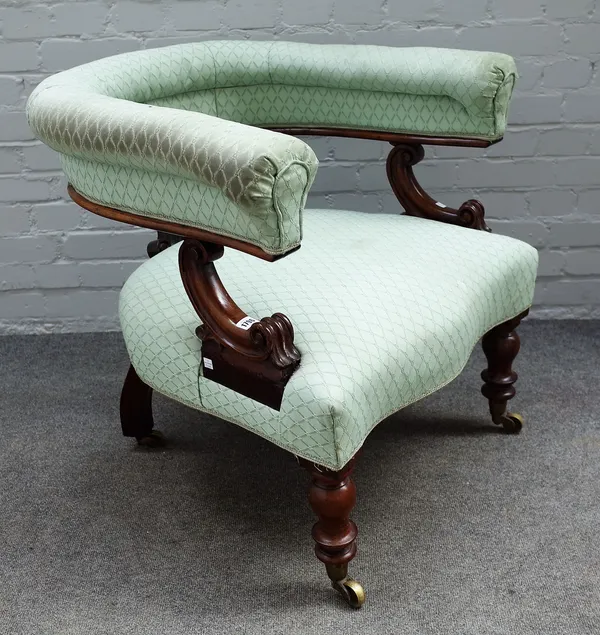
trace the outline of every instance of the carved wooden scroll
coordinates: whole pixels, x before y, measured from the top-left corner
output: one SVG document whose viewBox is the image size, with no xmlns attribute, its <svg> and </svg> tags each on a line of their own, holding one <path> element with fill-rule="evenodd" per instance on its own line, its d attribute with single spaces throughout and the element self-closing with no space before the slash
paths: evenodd
<svg viewBox="0 0 600 635">
<path fill-rule="evenodd" d="M 387 160 L 387 172 L 389 181 L 396 196 L 405 210 L 407 215 L 420 217 L 479 230 L 490 231 L 484 220 L 484 208 L 481 202 L 476 200 L 468 200 L 458 210 L 448 207 L 436 201 L 423 190 L 413 171 L 413 167 L 424 159 L 424 150 L 421 144 L 392 143 L 394 147 Z"/>
<path fill-rule="evenodd" d="M 147 253 L 149 258 L 152 258 L 171 246 L 184 239 L 183 237 L 175 234 L 159 231 L 158 231 L 157 239 L 150 242 L 147 246 Z"/>
<path fill-rule="evenodd" d="M 251 318 L 237 306 L 224 287 L 213 263 L 224 254 L 224 248 L 218 245 L 193 239 L 184 239 L 179 254 L 180 272 L 185 289 L 203 324 L 195 331 L 202 342 L 202 360 L 204 377 L 277 410 L 280 409 L 285 386 L 300 362 L 300 354 L 294 344 L 294 330 L 289 319 L 280 313 L 258 320 Z"/>
</svg>

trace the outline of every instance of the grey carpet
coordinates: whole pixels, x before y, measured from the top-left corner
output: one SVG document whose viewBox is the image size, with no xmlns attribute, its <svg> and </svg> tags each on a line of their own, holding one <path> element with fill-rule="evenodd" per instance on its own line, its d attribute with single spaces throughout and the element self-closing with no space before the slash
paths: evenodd
<svg viewBox="0 0 600 635">
<path fill-rule="evenodd" d="M 360 530 L 359 554 L 351 571 L 365 585 L 369 599 L 361 613 L 349 610 L 329 587 L 324 572 L 313 556 L 310 529 L 313 518 L 304 498 L 307 479 L 292 456 L 240 428 L 194 412 L 160 397 L 155 401 L 156 423 L 172 440 L 171 448 L 150 454 L 120 436 L 117 399 L 128 361 L 119 334 L 102 334 L 0 338 L 0 633 L 14 635 L 293 633 L 586 635 L 600 632 L 600 328 L 599 322 L 530 322 L 521 328 L 524 344 L 517 369 L 521 372 L 516 409 L 528 417 L 521 437 L 504 436 L 488 422 L 478 374 L 484 363 L 479 350 L 462 376 L 448 388 L 383 422 L 367 440 L 356 474 L 360 500 L 354 515 Z"/>
</svg>

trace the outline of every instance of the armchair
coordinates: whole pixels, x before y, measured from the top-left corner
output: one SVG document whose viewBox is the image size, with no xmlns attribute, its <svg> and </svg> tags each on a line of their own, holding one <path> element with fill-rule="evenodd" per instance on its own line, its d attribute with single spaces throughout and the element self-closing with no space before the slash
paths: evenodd
<svg viewBox="0 0 600 635">
<path fill-rule="evenodd" d="M 313 45 L 284 42 L 213 41 L 119 55 L 66 71 L 42 82 L 28 101 L 28 118 L 38 137 L 60 153 L 73 200 L 93 213 L 159 231 L 159 238 L 148 246 L 151 258 L 130 276 L 120 295 L 120 319 L 131 362 L 121 397 L 122 433 L 151 448 L 165 442 L 154 428 L 151 404 L 152 390 L 252 431 L 294 454 L 312 475 L 309 500 L 318 520 L 313 529 L 317 558 L 324 563 L 333 585 L 351 606 L 359 608 L 366 598 L 360 584 L 348 576 L 348 564 L 356 554 L 357 527 L 349 518 L 357 496 L 351 474 L 360 448 L 375 424 L 449 383 L 460 373 L 481 336 L 488 365 L 482 376 L 493 422 L 510 434 L 521 431 L 522 418 L 507 411 L 517 377 L 511 366 L 520 348 L 516 328 L 531 306 L 537 267 L 537 251 L 521 241 L 488 233 L 482 204 L 471 199 L 455 210 L 432 199 L 419 184 L 412 169 L 424 158 L 423 144 L 486 147 L 502 139 L 516 72 L 512 57 L 500 54 L 440 49 Z M 393 144 L 387 166 L 389 182 L 406 213 L 390 215 L 339 210 L 305 210 L 306 198 L 319 164 L 312 150 L 294 135 L 306 134 L 378 139 Z"/>
</svg>

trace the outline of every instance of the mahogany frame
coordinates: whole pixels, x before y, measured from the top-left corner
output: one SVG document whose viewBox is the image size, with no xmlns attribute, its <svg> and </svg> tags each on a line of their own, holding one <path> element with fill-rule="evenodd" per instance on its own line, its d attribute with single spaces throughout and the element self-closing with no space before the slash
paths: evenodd
<svg viewBox="0 0 600 635">
<path fill-rule="evenodd" d="M 459 209 L 453 209 L 435 200 L 425 192 L 414 174 L 413 167 L 423 160 L 425 154 L 423 146 L 419 144 L 394 143 L 387 160 L 387 175 L 394 193 L 405 210 L 407 215 L 420 217 L 469 228 L 490 231 L 484 220 L 485 211 L 481 202 L 474 199 L 469 200 L 462 204 Z"/>
<path fill-rule="evenodd" d="M 179 250 L 179 268 L 185 290 L 202 323 L 195 332 L 202 341 L 203 376 L 277 410 L 280 409 L 285 386 L 300 362 L 300 354 L 293 342 L 294 332 L 291 322 L 285 315 L 278 313 L 258 320 L 249 316 L 237 306 L 226 290 L 217 273 L 213 262 L 222 257 L 224 252 L 223 246 L 186 237 Z"/>
<path fill-rule="evenodd" d="M 116 209 L 93 202 L 82 195 L 70 184 L 66 188 L 71 199 L 81 207 L 97 215 L 120 222 L 155 230 L 163 234 L 168 234 L 175 237 L 184 237 L 232 248 L 267 261 L 273 262 L 296 251 L 299 247 L 280 255 L 271 254 L 254 245 L 241 240 L 216 234 L 199 228 L 157 218 L 149 217 L 131 212 Z"/>
<path fill-rule="evenodd" d="M 148 245 L 148 255 L 152 257 L 175 242 L 183 240 L 179 255 L 179 267 L 185 290 L 201 321 L 196 333 L 202 341 L 203 376 L 278 410 L 286 384 L 301 362 L 301 356 L 294 344 L 294 329 L 289 319 L 282 313 L 252 321 L 228 294 L 217 273 L 214 262 L 223 256 L 225 246 L 268 261 L 274 261 L 291 253 L 273 256 L 255 245 L 170 221 L 148 217 L 107 207 L 88 200 L 69 185 L 69 194 L 80 206 L 96 214 L 119 221 L 158 230 L 159 238 Z M 269 128 L 283 134 L 346 137 L 387 141 L 393 146 L 387 161 L 387 174 L 392 188 L 406 214 L 476 230 L 490 231 L 485 222 L 483 205 L 477 200 L 468 200 L 457 209 L 450 208 L 430 197 L 417 181 L 413 169 L 424 157 L 423 144 L 480 148 L 489 147 L 493 142 L 472 138 L 431 137 L 364 130 L 319 127 L 285 126 Z M 356 456 L 343 469 L 333 471 L 303 459 L 298 461 L 312 473 L 309 501 L 318 519 L 313 529 L 316 555 L 325 565 L 332 584 L 352 607 L 359 608 L 365 600 L 361 585 L 348 576 L 348 564 L 356 554 L 357 527 L 349 517 L 356 500 L 356 489 L 351 477 Z M 514 383 L 518 377 L 511 367 L 519 349 L 519 339 L 515 330 L 525 313 L 492 329 L 482 340 L 489 367 L 482 373 L 484 384 L 482 391 L 489 402 L 492 420 L 510 433 L 519 433 L 522 421 L 519 416 L 507 412 L 507 403 L 515 394 Z M 163 445 L 164 440 L 153 428 L 151 404 L 152 389 L 146 386 L 131 367 L 126 379 L 121 398 L 121 419 L 124 436 L 135 436 L 141 444 L 153 447 Z"/>
<path fill-rule="evenodd" d="M 486 139 L 471 137 L 455 137 L 449 136 L 445 137 L 381 131 L 365 129 L 303 126 L 269 126 L 265 129 L 293 136 L 325 136 L 385 141 L 395 144 L 400 143 L 443 146 L 452 146 L 476 148 L 486 148 L 500 142 L 502 138 L 492 141 Z"/>
</svg>

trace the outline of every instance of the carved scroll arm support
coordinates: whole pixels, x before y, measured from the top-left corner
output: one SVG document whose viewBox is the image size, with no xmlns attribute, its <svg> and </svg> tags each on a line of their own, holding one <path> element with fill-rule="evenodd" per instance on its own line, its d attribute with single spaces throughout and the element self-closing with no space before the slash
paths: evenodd
<svg viewBox="0 0 600 635">
<path fill-rule="evenodd" d="M 300 362 L 300 354 L 294 343 L 294 329 L 289 319 L 280 313 L 258 320 L 247 315 L 234 301 L 225 289 L 213 262 L 223 256 L 224 248 L 218 245 L 193 239 L 184 239 L 179 252 L 179 265 L 182 281 L 187 294 L 202 323 L 196 332 L 202 343 L 203 373 L 205 377 L 275 409 L 280 409 L 285 386 Z"/>
<path fill-rule="evenodd" d="M 422 144 L 392 143 L 393 148 L 388 157 L 387 164 L 387 172 L 389 181 L 396 196 L 405 210 L 407 215 L 420 217 L 469 228 L 490 231 L 484 220 L 484 208 L 481 202 L 473 199 L 465 202 L 459 209 L 450 208 L 434 200 L 420 185 L 412 168 L 424 159 L 424 150 Z"/>
</svg>

